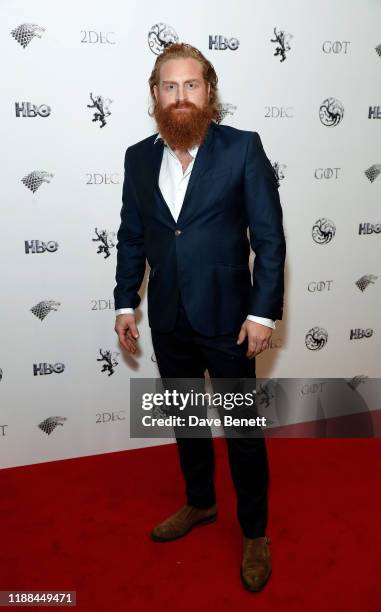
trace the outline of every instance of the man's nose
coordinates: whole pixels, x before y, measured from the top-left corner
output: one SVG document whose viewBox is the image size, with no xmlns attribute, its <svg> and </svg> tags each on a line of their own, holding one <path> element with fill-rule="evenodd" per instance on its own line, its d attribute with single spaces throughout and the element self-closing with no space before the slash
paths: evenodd
<svg viewBox="0 0 381 612">
<path fill-rule="evenodd" d="M 177 91 L 177 101 L 181 103 L 182 102 L 185 100 L 186 100 L 185 90 L 180 86 Z"/>
</svg>

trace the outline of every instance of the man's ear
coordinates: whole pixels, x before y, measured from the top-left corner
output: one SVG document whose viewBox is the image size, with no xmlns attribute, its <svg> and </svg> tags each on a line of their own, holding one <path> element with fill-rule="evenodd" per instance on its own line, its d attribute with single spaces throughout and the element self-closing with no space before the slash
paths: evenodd
<svg viewBox="0 0 381 612">
<path fill-rule="evenodd" d="M 157 92 L 157 86 L 155 85 L 154 84 L 153 89 L 155 99 L 156 103 L 158 101 Z"/>
</svg>

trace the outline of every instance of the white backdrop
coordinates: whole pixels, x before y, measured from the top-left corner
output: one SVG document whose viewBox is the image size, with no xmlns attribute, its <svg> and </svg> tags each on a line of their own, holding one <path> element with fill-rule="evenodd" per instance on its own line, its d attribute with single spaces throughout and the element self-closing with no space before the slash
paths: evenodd
<svg viewBox="0 0 381 612">
<path fill-rule="evenodd" d="M 2 189 L 0 387 L 0 467 L 7 467 L 145 446 L 168 440 L 129 439 L 128 402 L 130 377 L 158 377 L 148 328 L 145 285 L 139 317 L 141 354 L 136 358 L 123 356 L 114 331 L 115 235 L 119 226 L 125 148 L 157 130 L 148 115 L 149 93 L 147 81 L 157 55 L 148 46 L 148 35 L 166 24 L 179 40 L 195 45 L 211 60 L 218 74 L 225 124 L 259 132 L 267 155 L 278 172 L 287 246 L 286 285 L 284 320 L 277 323 L 271 348 L 257 358 L 257 377 L 378 377 L 380 373 L 380 259 L 381 121 L 381 48 L 381 5 L 379 0 L 306 2 L 302 0 L 178 2 L 87 1 L 59 4 L 45 1 L 3 0 L 0 4 Z M 106 100 L 105 126 L 92 121 L 96 109 L 88 107 L 91 93 Z M 95 228 L 106 231 L 110 256 L 98 252 Z M 41 321 L 30 308 L 50 299 L 55 305 Z M 100 352 L 110 351 L 114 364 L 112 376 L 101 369 Z M 33 172 L 44 173 L 40 186 L 32 192 Z M 374 232 L 359 234 L 360 223 L 374 224 Z M 327 236 L 322 232 L 321 219 L 332 221 Z M 209 36 L 222 42 L 209 48 Z M 317 224 L 316 241 L 311 229 Z M 280 38 L 274 42 L 274 27 Z M 364 173 L 369 168 L 373 181 Z"/>
</svg>

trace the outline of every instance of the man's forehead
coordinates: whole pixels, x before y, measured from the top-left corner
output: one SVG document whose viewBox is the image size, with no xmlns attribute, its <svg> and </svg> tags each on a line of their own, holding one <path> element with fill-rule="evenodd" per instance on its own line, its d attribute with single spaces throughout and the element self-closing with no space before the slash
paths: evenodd
<svg viewBox="0 0 381 612">
<path fill-rule="evenodd" d="M 201 63 L 193 58 L 179 58 L 177 59 L 169 59 L 163 63 L 160 69 L 160 80 L 164 80 L 180 78 L 185 80 L 192 79 L 202 79 L 203 77 Z"/>
</svg>

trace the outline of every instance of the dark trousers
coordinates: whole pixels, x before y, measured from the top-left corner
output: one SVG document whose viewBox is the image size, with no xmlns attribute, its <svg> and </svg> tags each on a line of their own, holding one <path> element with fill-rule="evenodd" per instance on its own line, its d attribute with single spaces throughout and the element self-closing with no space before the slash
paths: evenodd
<svg viewBox="0 0 381 612">
<path fill-rule="evenodd" d="M 255 378 L 255 357 L 250 360 L 246 357 L 247 339 L 240 345 L 235 344 L 239 333 L 210 337 L 199 334 L 191 326 L 180 298 L 175 330 L 168 332 L 157 332 L 151 328 L 152 342 L 161 378 L 203 378 L 207 367 L 214 391 L 218 379 L 248 377 Z M 237 497 L 237 516 L 242 532 L 246 537 L 253 538 L 265 535 L 268 514 L 267 499 L 269 472 L 265 437 L 226 437 L 230 470 Z M 185 482 L 185 489 L 188 504 L 200 508 L 207 508 L 215 503 L 214 471 L 215 467 L 213 437 L 179 437 L 175 433 L 180 463 Z"/>
</svg>

